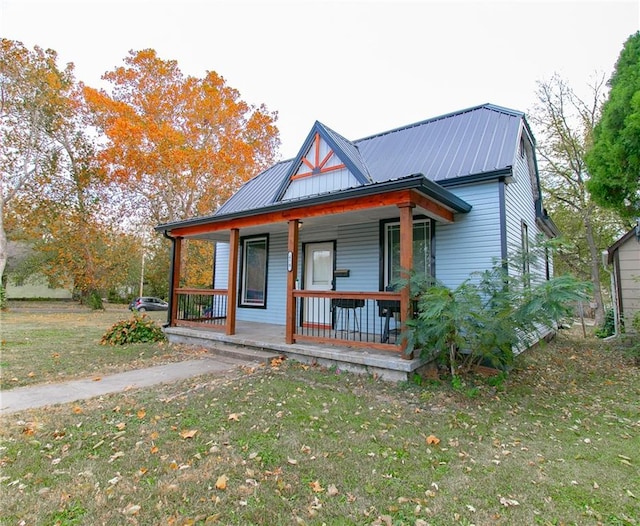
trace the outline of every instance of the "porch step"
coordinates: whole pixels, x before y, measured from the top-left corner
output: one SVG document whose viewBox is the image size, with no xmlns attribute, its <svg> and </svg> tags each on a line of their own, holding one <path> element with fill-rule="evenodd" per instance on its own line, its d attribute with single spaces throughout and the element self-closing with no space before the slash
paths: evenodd
<svg viewBox="0 0 640 526">
<path fill-rule="evenodd" d="M 238 345 L 228 344 L 221 342 L 216 342 L 211 346 L 207 347 L 207 349 L 211 354 L 234 358 L 244 360 L 251 362 L 263 363 L 268 364 L 271 360 L 280 356 L 280 354 L 276 352 L 242 346 Z"/>
</svg>

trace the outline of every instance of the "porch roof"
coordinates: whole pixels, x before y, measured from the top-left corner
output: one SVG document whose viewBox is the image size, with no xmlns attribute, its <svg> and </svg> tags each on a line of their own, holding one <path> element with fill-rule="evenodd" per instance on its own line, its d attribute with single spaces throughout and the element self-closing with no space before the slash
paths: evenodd
<svg viewBox="0 0 640 526">
<path fill-rule="evenodd" d="M 445 211 L 453 213 L 468 213 L 471 209 L 471 205 L 443 187 L 429 180 L 422 174 L 413 174 L 400 179 L 388 181 L 321 194 L 302 199 L 283 201 L 268 205 L 249 209 L 226 213 L 219 212 L 213 215 L 199 217 L 157 225 L 156 230 L 162 232 L 171 232 L 184 229 L 192 234 L 200 227 L 210 227 L 215 230 L 216 225 L 230 225 L 234 222 L 247 218 L 256 218 L 259 214 L 268 217 L 277 217 L 281 222 L 289 219 L 303 219 L 308 216 L 317 216 L 317 212 L 311 212 L 319 207 L 369 197 L 389 195 L 401 191 L 413 191 L 426 198 L 426 206 L 431 203 Z M 425 207 L 425 212 L 430 215 L 428 209 Z"/>
</svg>

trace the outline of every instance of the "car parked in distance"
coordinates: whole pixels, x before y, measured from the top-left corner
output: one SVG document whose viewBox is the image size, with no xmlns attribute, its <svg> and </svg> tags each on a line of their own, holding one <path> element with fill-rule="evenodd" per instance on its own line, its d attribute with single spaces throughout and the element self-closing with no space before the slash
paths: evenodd
<svg viewBox="0 0 640 526">
<path fill-rule="evenodd" d="M 168 310 L 168 303 L 161 299 L 156 297 L 138 297 L 133 299 L 129 305 L 129 310 L 137 310 L 138 312 L 153 311 L 164 311 Z"/>
</svg>

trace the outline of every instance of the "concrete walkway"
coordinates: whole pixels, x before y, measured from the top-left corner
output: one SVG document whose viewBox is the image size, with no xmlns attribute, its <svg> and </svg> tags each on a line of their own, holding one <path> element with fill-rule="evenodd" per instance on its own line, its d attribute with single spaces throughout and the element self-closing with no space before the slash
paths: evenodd
<svg viewBox="0 0 640 526">
<path fill-rule="evenodd" d="M 127 390 L 171 382 L 205 374 L 221 376 L 244 364 L 245 365 L 254 360 L 219 355 L 205 358 L 172 363 L 115 374 L 102 377 L 98 380 L 92 379 L 83 379 L 53 384 L 46 384 L 22 387 L 0 392 L 0 416 L 22 410 L 72 402 Z"/>
</svg>

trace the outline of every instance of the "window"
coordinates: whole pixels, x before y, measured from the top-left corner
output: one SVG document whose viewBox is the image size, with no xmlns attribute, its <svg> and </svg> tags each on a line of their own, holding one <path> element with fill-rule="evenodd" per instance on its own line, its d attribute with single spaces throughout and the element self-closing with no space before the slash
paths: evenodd
<svg viewBox="0 0 640 526">
<path fill-rule="evenodd" d="M 241 242 L 242 249 L 241 272 L 241 291 L 240 295 L 239 306 L 244 307 L 253 307 L 266 308 L 267 284 L 268 236 L 261 236 L 259 237 L 243 238 Z"/>
<path fill-rule="evenodd" d="M 430 276 L 434 275 L 432 252 L 432 243 L 433 221 L 428 218 L 414 220 L 413 229 L 413 271 Z M 400 222 L 388 222 L 383 224 L 383 242 L 384 256 L 383 261 L 384 267 L 382 271 L 383 279 L 383 287 L 393 284 L 400 279 L 401 270 L 400 259 Z"/>
<path fill-rule="evenodd" d="M 525 286 L 530 286 L 530 262 L 529 243 L 528 226 L 525 222 L 521 222 L 521 232 L 522 254 L 522 270 Z"/>
</svg>

